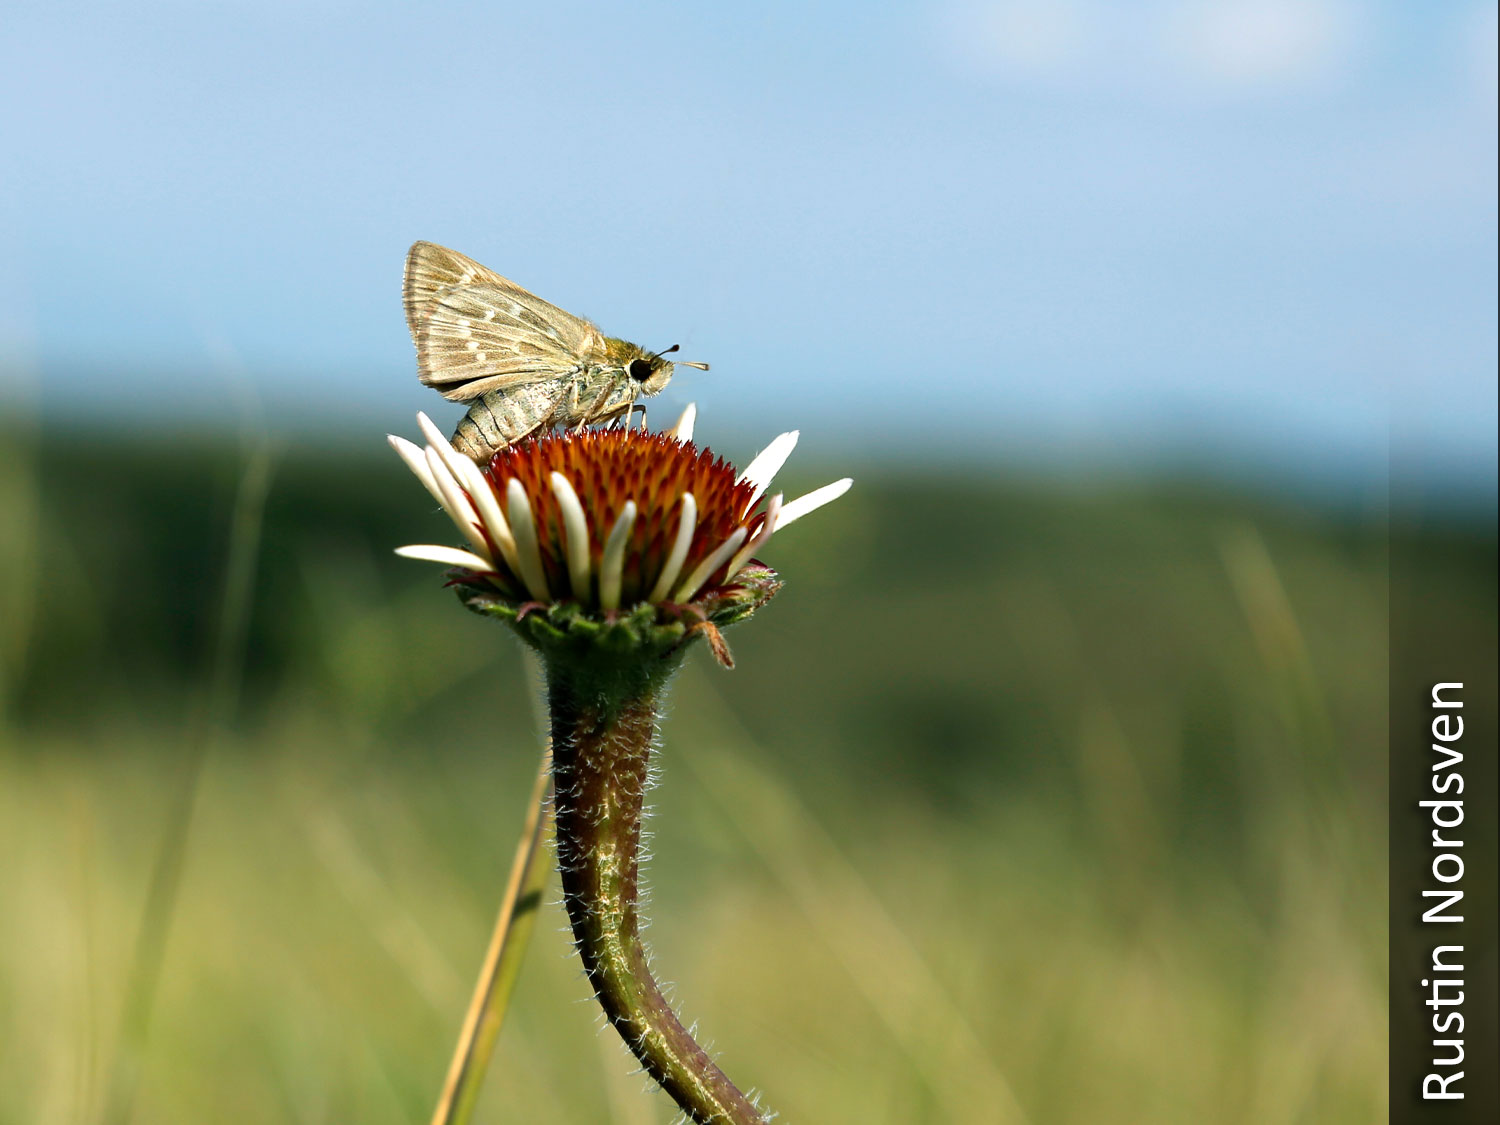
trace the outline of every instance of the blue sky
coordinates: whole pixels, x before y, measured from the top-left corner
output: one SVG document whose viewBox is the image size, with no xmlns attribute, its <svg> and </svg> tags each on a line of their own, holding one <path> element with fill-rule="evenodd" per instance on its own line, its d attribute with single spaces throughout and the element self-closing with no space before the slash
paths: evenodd
<svg viewBox="0 0 1500 1125">
<path fill-rule="evenodd" d="M 417 383 L 398 299 L 401 256 L 417 237 L 453 245 L 615 334 L 714 362 L 711 376 L 683 371 L 664 408 L 699 398 L 708 427 L 729 415 L 913 454 L 943 444 L 1067 460 L 1091 452 L 1225 451 L 1291 474 L 1347 474 L 1379 467 L 1388 439 L 1426 452 L 1458 482 L 1494 479 L 1496 346 L 1496 5 L 1359 4 L 1327 0 L 1074 0 L 867 5 L 400 5 L 334 2 L 183 3 L 10 5 L 0 36 L 0 126 L 9 160 L 0 185 L 0 384 L 41 401 L 201 413 L 246 380 L 279 415 L 302 422 L 349 416 L 400 429 L 415 408 L 454 413 Z"/>
</svg>

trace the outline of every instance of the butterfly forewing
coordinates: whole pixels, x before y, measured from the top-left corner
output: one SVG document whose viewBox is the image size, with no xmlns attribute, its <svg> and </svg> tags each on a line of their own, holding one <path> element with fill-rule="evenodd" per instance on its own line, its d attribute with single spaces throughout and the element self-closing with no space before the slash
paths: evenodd
<svg viewBox="0 0 1500 1125">
<path fill-rule="evenodd" d="M 471 284 L 488 285 L 499 289 L 525 291 L 519 286 L 463 254 L 430 242 L 420 241 L 413 244 L 407 255 L 403 283 L 403 303 L 409 329 L 416 340 L 420 326 L 444 294 L 453 289 Z"/>
<path fill-rule="evenodd" d="M 450 400 L 465 401 L 487 392 L 575 374 L 604 353 L 603 337 L 594 326 L 516 287 L 504 288 L 488 284 L 469 284 L 450 289 L 431 304 L 415 334 L 420 379 L 424 384 L 435 386 Z"/>
</svg>

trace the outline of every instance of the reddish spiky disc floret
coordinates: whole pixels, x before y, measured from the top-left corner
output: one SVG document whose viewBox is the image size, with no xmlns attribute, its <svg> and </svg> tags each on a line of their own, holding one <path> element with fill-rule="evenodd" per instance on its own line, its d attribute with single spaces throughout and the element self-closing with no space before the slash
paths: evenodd
<svg viewBox="0 0 1500 1125">
<path fill-rule="evenodd" d="M 628 501 L 635 502 L 637 513 L 625 553 L 620 605 L 629 606 L 645 599 L 660 575 L 680 526 L 683 494 L 692 493 L 697 505 L 697 525 L 680 575 L 688 575 L 743 525 L 752 538 L 763 523 L 763 511 L 748 512 L 754 491 L 751 483 L 736 483 L 736 470 L 709 450 L 664 434 L 622 428 L 569 433 L 551 432 L 497 452 L 483 471 L 503 509 L 510 479 L 520 480 L 531 506 L 547 583 L 555 596 L 570 590 L 562 512 L 550 480 L 554 471 L 569 480 L 588 519 L 591 573 L 598 574 L 605 542 Z M 706 591 L 725 579 L 722 568 L 703 586 Z M 518 589 L 520 576 L 505 575 Z"/>
</svg>

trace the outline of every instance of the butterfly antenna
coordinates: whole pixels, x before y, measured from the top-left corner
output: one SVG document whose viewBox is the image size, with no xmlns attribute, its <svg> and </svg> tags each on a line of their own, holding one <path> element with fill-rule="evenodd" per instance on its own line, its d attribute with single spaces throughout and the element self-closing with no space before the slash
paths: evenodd
<svg viewBox="0 0 1500 1125">
<path fill-rule="evenodd" d="M 709 364 L 703 362 L 693 361 L 677 361 L 679 365 L 693 368 L 704 371 L 710 370 Z M 655 359 L 665 355 L 677 352 L 680 348 L 680 344 L 675 344 L 655 354 L 651 357 Z"/>
</svg>

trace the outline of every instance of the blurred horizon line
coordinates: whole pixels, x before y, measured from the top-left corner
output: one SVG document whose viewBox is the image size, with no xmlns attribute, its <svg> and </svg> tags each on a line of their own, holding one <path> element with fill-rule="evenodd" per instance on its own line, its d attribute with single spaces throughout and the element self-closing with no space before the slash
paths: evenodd
<svg viewBox="0 0 1500 1125">
<path fill-rule="evenodd" d="M 1500 493 L 1495 462 L 1467 445 L 1450 445 L 1375 422 L 1372 411 L 1341 434 L 1301 418 L 1296 425 L 1246 427 L 1243 411 L 1231 417 L 1186 405 L 1113 411 L 1107 423 L 1021 401 L 1002 418 L 992 412 L 929 414 L 913 425 L 902 425 L 890 412 L 854 409 L 837 418 L 816 404 L 797 410 L 781 400 L 717 404 L 717 388 L 705 387 L 706 394 L 683 393 L 675 387 L 649 403 L 651 426 L 668 426 L 690 400 L 700 405 L 699 439 L 733 460 L 746 460 L 781 429 L 801 429 L 807 463 L 843 461 L 900 472 L 990 471 L 1014 480 L 1091 485 L 1195 481 L 1259 495 L 1345 509 L 1398 508 L 1441 513 L 1465 522 L 1495 526 Z M 380 457 L 386 434 L 413 431 L 419 409 L 448 429 L 463 415 L 461 404 L 447 403 L 416 384 L 388 385 L 363 400 L 314 385 L 294 395 L 283 381 L 253 378 L 246 372 L 220 363 L 212 374 L 168 373 L 187 393 L 163 394 L 160 370 L 152 394 L 131 396 L 87 377 L 88 389 L 75 395 L 58 394 L 53 380 L 20 377 L 0 367 L 0 432 L 34 428 L 44 437 L 67 427 L 88 446 L 113 425 L 128 427 L 127 445 L 184 439 L 195 445 L 266 432 L 285 438 L 300 454 L 314 451 L 318 437 L 327 449 L 344 452 L 369 440 L 370 456 Z"/>
</svg>

